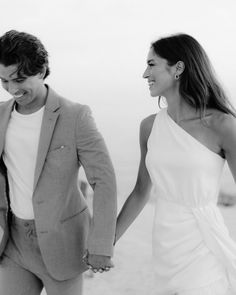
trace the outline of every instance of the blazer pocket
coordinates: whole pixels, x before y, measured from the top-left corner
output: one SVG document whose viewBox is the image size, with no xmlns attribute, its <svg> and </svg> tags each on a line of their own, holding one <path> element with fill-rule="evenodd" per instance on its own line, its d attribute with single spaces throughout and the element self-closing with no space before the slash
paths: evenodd
<svg viewBox="0 0 236 295">
<path fill-rule="evenodd" d="M 60 169 L 65 166 L 65 164 L 68 160 L 71 149 L 69 146 L 60 146 L 60 147 L 49 151 L 46 158 L 47 166 L 55 169 Z"/>
<path fill-rule="evenodd" d="M 70 147 L 65 145 L 62 145 L 58 147 L 48 151 L 47 158 L 52 156 L 61 155 L 69 151 L 70 149 Z"/>
<path fill-rule="evenodd" d="M 62 223 L 66 222 L 70 220 L 80 214 L 86 211 L 87 209 L 88 211 L 88 207 L 86 207 L 81 210 L 72 214 L 72 215 L 62 218 L 60 221 Z"/>
</svg>

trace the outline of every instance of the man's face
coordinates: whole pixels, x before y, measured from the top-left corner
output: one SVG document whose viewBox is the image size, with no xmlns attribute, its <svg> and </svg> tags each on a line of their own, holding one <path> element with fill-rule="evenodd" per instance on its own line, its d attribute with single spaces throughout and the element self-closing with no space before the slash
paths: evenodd
<svg viewBox="0 0 236 295">
<path fill-rule="evenodd" d="M 34 100 L 36 100 L 44 83 L 44 81 L 40 72 L 39 74 L 32 76 L 27 76 L 19 77 L 17 71 L 17 65 L 4 66 L 4 65 L 0 63 L 0 77 L 2 85 L 3 88 L 13 96 L 17 104 L 24 106 L 30 105 Z"/>
</svg>

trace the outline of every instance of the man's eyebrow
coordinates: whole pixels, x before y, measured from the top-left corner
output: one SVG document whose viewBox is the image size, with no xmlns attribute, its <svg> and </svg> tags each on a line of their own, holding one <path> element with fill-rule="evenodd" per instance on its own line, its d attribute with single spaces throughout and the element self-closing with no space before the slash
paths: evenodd
<svg viewBox="0 0 236 295">
<path fill-rule="evenodd" d="M 16 77 L 12 79 L 13 81 L 16 80 L 22 80 L 26 78 L 24 77 Z M 0 76 L 0 79 L 3 80 L 8 80 L 4 78 Z"/>
<path fill-rule="evenodd" d="M 18 76 L 14 78 L 12 78 L 13 81 L 20 80 L 25 80 L 26 78 L 22 76 Z"/>
<path fill-rule="evenodd" d="M 26 79 L 26 77 L 20 76 L 17 77 L 12 79 L 15 80 L 22 80 Z"/>
</svg>

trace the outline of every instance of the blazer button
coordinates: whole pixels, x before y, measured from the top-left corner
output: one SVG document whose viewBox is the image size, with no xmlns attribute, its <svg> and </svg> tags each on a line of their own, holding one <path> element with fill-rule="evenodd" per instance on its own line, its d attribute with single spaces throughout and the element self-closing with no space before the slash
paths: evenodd
<svg viewBox="0 0 236 295">
<path fill-rule="evenodd" d="M 40 201 L 37 201 L 38 206 L 39 205 L 45 202 L 42 200 L 38 200 Z"/>
</svg>

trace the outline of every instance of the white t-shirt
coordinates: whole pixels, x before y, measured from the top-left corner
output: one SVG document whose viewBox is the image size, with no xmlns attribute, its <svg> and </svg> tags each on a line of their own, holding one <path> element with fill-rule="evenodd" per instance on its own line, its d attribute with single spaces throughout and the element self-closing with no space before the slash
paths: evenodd
<svg viewBox="0 0 236 295">
<path fill-rule="evenodd" d="M 34 214 L 32 200 L 34 179 L 34 175 L 36 163 L 39 139 L 43 115 L 45 107 L 42 108 L 31 114 L 20 114 L 15 109 L 12 111 L 6 134 L 5 146 L 4 150 L 3 159 L 8 171 L 8 177 L 10 192 L 11 209 L 16 216 L 23 219 L 34 219 Z"/>
</svg>

